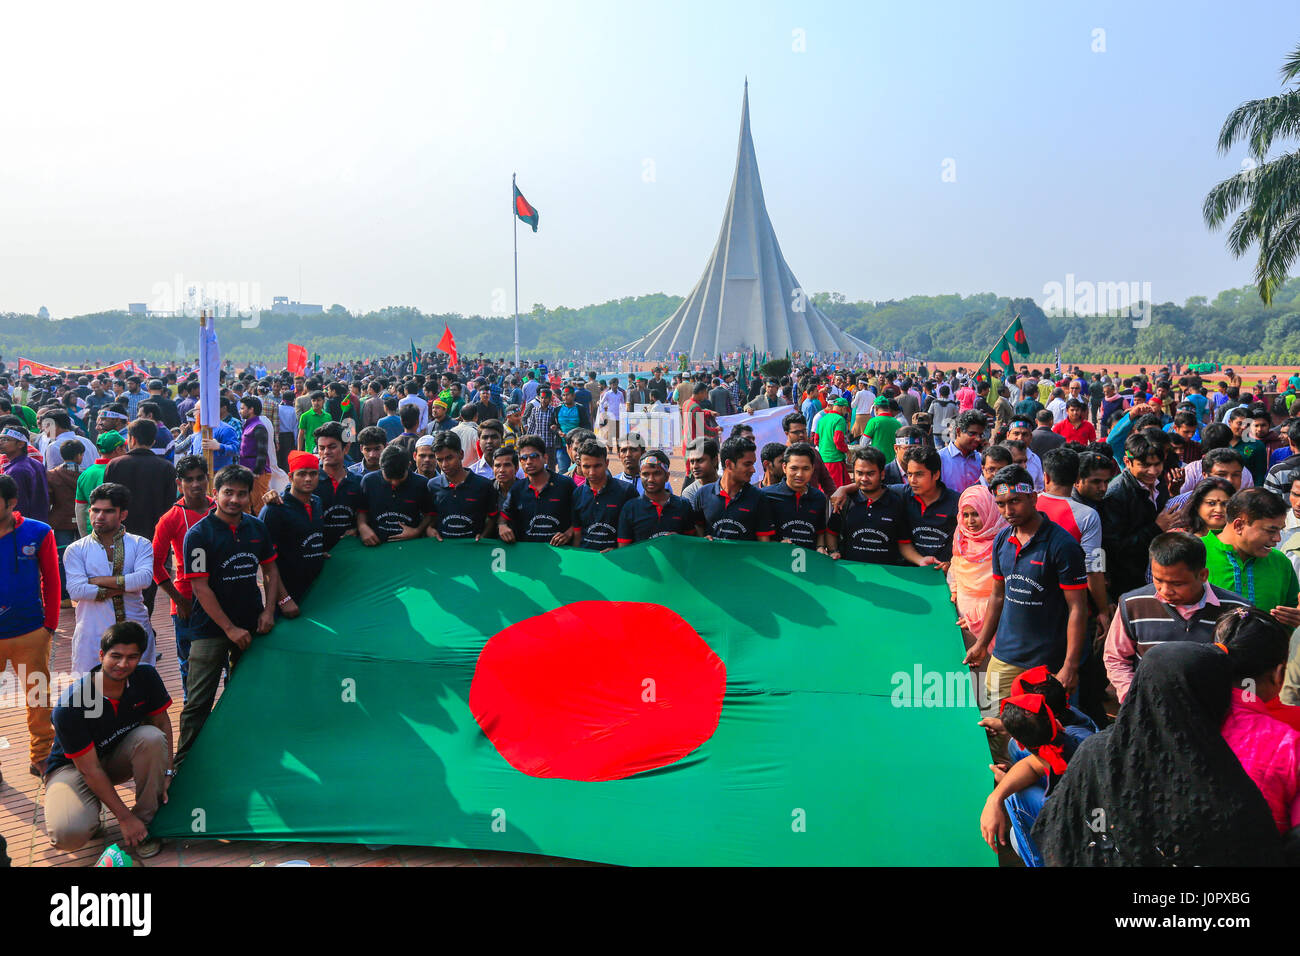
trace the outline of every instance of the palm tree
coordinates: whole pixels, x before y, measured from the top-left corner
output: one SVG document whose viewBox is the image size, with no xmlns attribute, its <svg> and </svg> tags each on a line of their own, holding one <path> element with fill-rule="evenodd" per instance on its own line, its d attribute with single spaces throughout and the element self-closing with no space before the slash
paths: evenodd
<svg viewBox="0 0 1300 956">
<path fill-rule="evenodd" d="M 1218 152 L 1227 155 L 1236 142 L 1245 141 L 1252 161 L 1244 170 L 1216 185 L 1203 201 L 1203 217 L 1211 230 L 1223 224 L 1229 215 L 1241 209 L 1230 227 L 1227 238 L 1228 249 L 1239 259 L 1257 241 L 1260 247 L 1254 277 L 1262 302 L 1269 306 L 1277 289 L 1284 283 L 1300 249 L 1300 152 L 1292 151 L 1266 162 L 1265 157 L 1276 139 L 1300 135 L 1300 45 L 1287 58 L 1280 72 L 1283 85 L 1295 83 L 1294 87 L 1276 96 L 1244 102 L 1229 114 L 1219 134 Z"/>
</svg>

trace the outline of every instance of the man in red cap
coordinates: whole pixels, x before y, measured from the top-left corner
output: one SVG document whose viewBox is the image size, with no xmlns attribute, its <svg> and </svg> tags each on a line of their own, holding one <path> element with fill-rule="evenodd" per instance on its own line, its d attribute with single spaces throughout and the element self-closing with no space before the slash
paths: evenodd
<svg viewBox="0 0 1300 956">
<path fill-rule="evenodd" d="M 268 529 L 276 551 L 282 591 L 277 599 L 279 613 L 292 617 L 298 614 L 298 606 L 323 566 L 326 555 L 324 543 L 324 517 L 321 499 L 314 494 L 319 481 L 320 461 L 315 454 L 295 450 L 288 454 L 290 485 L 289 494 L 264 505 L 259 516 Z"/>
</svg>

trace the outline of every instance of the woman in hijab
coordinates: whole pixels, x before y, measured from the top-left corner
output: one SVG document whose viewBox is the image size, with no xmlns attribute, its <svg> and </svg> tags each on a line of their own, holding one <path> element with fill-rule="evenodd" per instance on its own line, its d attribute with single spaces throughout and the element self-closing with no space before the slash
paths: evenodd
<svg viewBox="0 0 1300 956">
<path fill-rule="evenodd" d="M 1148 652 L 1113 726 L 1082 742 L 1031 833 L 1048 866 L 1224 866 L 1281 865 L 1282 842 L 1265 799 L 1219 731 L 1229 710 L 1234 676 L 1229 657 L 1218 646 L 1173 642 L 1158 645 Z"/>
<path fill-rule="evenodd" d="M 958 612 L 958 623 L 966 649 L 970 650 L 982 628 L 993 587 L 991 565 L 994 540 L 999 532 L 1008 526 L 998 510 L 992 494 L 980 483 L 966 489 L 959 498 L 958 517 L 948 578 L 951 595 Z M 974 699 L 982 702 L 983 674 L 986 665 L 971 670 Z M 1000 736 L 993 754 L 1000 759 L 1007 740 Z M 997 716 L 986 711 L 985 716 Z"/>
<path fill-rule="evenodd" d="M 991 560 L 994 540 L 999 532 L 1007 526 L 989 490 L 980 483 L 967 488 L 959 498 L 958 520 L 954 538 L 952 559 L 948 575 L 950 591 L 959 615 L 958 625 L 963 628 L 963 637 L 968 649 L 982 628 L 992 589 Z"/>
</svg>

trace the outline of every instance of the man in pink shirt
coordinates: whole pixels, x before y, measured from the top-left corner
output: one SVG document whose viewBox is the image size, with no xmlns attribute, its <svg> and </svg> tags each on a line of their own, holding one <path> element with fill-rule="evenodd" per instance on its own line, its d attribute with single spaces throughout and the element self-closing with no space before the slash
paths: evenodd
<svg viewBox="0 0 1300 956">
<path fill-rule="evenodd" d="M 1157 644 L 1180 641 L 1208 644 L 1215 642 L 1215 623 L 1224 611 L 1250 607 L 1240 595 L 1208 583 L 1205 545 L 1195 536 L 1182 532 L 1167 532 L 1154 537 L 1149 548 L 1152 583 L 1121 595 L 1107 634 L 1103 658 L 1108 676 L 1121 703 L 1125 699 L 1142 656 Z"/>
<path fill-rule="evenodd" d="M 959 404 L 959 411 L 964 411 L 971 410 L 974 406 L 977 396 L 975 389 L 971 385 L 970 380 L 966 380 L 963 384 L 961 388 L 957 390 L 955 397 Z"/>
</svg>

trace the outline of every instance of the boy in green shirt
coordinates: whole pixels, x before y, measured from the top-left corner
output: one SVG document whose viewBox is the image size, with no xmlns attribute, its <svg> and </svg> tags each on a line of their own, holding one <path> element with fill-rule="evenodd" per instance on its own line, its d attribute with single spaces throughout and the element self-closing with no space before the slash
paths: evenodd
<svg viewBox="0 0 1300 956">
<path fill-rule="evenodd" d="M 848 424 L 846 418 L 849 406 L 848 400 L 841 396 L 836 398 L 828 409 L 819 418 L 816 430 L 818 451 L 837 487 L 848 482 L 844 465 L 845 455 L 848 449 Z"/>
<path fill-rule="evenodd" d="M 887 460 L 893 453 L 893 445 L 896 432 L 903 426 L 894 415 L 890 415 L 890 400 L 882 395 L 873 402 L 874 416 L 865 424 L 863 437 L 884 454 Z"/>
<path fill-rule="evenodd" d="M 1300 610 L 1297 606 L 1300 588 L 1295 569 L 1283 553 L 1274 547 L 1279 541 L 1286 519 L 1287 506 L 1280 497 L 1261 488 L 1250 488 L 1236 493 L 1227 504 L 1227 524 L 1217 536 L 1211 532 L 1202 538 L 1207 550 L 1207 565 L 1210 583 L 1240 594 L 1261 611 L 1267 612 L 1288 628 L 1300 627 Z"/>
<path fill-rule="evenodd" d="M 315 429 L 326 422 L 332 421 L 332 417 L 325 407 L 325 397 L 322 391 L 317 390 L 311 393 L 311 408 L 303 413 L 299 418 L 298 427 L 298 448 L 309 453 L 315 453 L 316 444 Z"/>
</svg>

